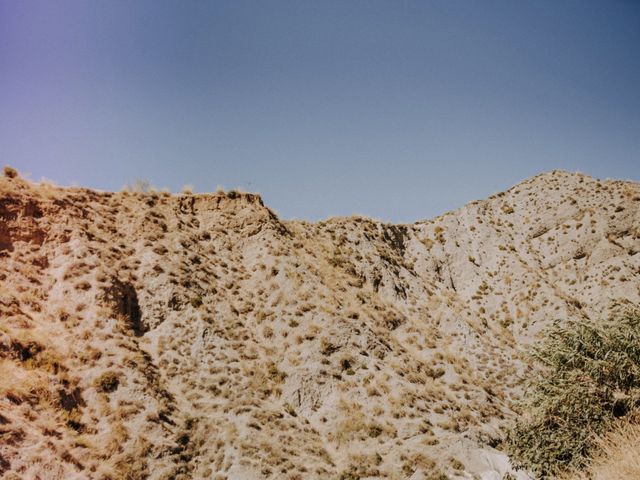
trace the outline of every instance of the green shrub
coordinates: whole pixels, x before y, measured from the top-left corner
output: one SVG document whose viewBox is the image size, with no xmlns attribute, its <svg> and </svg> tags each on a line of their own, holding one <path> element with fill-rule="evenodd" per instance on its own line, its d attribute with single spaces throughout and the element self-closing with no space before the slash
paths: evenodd
<svg viewBox="0 0 640 480">
<path fill-rule="evenodd" d="M 516 468 L 526 468 L 542 478 L 553 477 L 565 469 L 583 467 L 597 434 L 603 433 L 610 428 L 617 417 L 625 416 L 640 404 L 640 310 L 630 309 L 610 319 L 556 322 L 549 329 L 547 339 L 533 351 L 533 359 L 543 366 L 533 376 L 527 387 L 524 400 L 520 406 L 523 414 L 520 420 L 508 434 L 506 446 Z"/>
</svg>

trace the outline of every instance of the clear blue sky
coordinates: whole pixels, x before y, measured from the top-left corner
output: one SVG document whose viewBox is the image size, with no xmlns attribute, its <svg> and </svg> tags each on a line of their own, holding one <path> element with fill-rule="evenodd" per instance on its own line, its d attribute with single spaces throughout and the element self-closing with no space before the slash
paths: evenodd
<svg viewBox="0 0 640 480">
<path fill-rule="evenodd" d="M 410 221 L 431 217 L 508 187 L 525 177 L 556 168 L 581 171 L 599 177 L 640 179 L 640 2 L 631 0 L 433 1 L 258 1 L 0 0 L 0 162 L 10 164 L 37 180 L 44 176 L 62 184 L 75 184 L 115 190 L 140 177 L 178 192 L 184 184 L 192 184 L 196 191 L 212 191 L 218 185 L 256 191 L 283 217 L 314 219 L 358 213 L 392 221 Z"/>
</svg>

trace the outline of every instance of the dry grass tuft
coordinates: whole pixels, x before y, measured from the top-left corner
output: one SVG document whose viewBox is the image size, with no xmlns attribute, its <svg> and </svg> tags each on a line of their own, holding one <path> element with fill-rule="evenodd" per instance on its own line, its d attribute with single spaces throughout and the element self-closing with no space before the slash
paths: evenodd
<svg viewBox="0 0 640 480">
<path fill-rule="evenodd" d="M 17 170 L 9 166 L 5 166 L 3 169 L 3 173 L 5 177 L 12 179 L 17 177 L 19 175 L 18 174 Z"/>
<path fill-rule="evenodd" d="M 94 385 L 99 392 L 108 393 L 115 391 L 118 387 L 120 382 L 118 375 L 112 371 L 108 371 L 103 373 L 95 380 Z"/>
<path fill-rule="evenodd" d="M 574 472 L 563 477 L 562 480 L 636 480 L 640 478 L 640 423 L 625 423 L 596 441 L 596 449 L 598 453 L 583 472 Z"/>
</svg>

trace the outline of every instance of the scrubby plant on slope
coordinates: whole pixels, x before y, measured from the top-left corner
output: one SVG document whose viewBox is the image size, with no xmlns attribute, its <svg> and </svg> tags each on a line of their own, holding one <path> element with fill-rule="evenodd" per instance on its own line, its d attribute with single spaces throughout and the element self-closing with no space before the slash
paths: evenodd
<svg viewBox="0 0 640 480">
<path fill-rule="evenodd" d="M 549 329 L 546 340 L 533 350 L 533 358 L 542 365 L 530 382 L 522 406 L 523 416 L 508 435 L 507 446 L 515 466 L 530 470 L 542 478 L 550 478 L 569 468 L 579 468 L 584 466 L 597 435 L 605 432 L 614 425 L 615 419 L 629 415 L 640 404 L 640 310 L 628 309 L 608 320 L 555 322 Z"/>
</svg>

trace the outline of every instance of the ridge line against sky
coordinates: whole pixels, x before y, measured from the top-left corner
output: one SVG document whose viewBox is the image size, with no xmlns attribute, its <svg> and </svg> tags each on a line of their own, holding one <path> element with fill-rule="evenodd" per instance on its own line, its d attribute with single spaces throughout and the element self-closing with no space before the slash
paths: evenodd
<svg viewBox="0 0 640 480">
<path fill-rule="evenodd" d="M 217 185 L 257 192 L 283 217 L 313 220 L 356 213 L 397 223 L 430 218 L 506 188 L 541 172 L 556 169 L 581 172 L 599 178 L 640 179 L 640 3 L 628 1 L 565 1 L 561 2 L 369 1 L 178 2 L 174 1 L 101 2 L 0 0 L 0 149 L 2 160 L 37 179 L 49 178 L 56 182 L 115 191 L 138 177 L 178 192 L 184 184 L 193 184 L 196 191 L 214 191 Z"/>
</svg>

